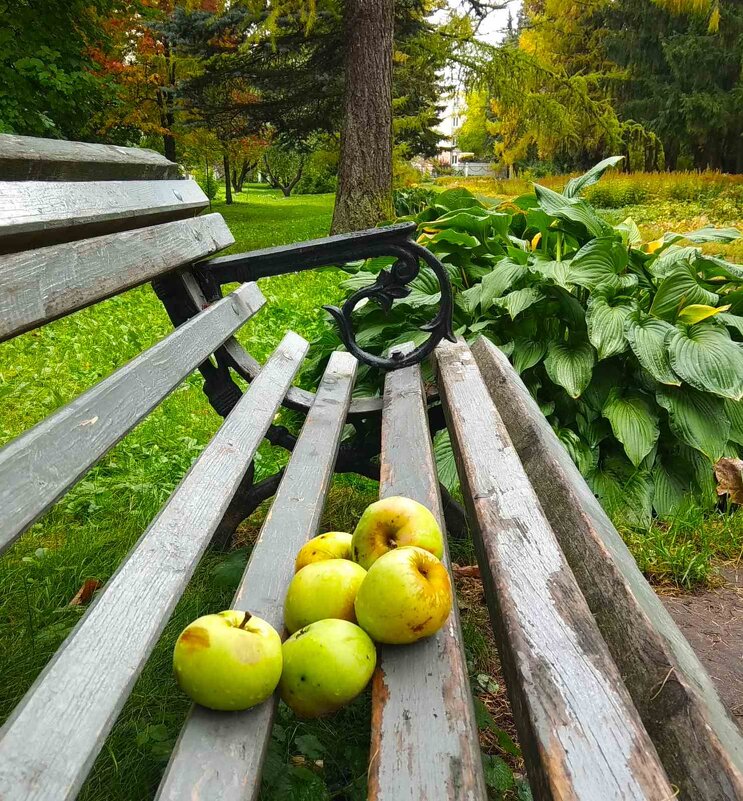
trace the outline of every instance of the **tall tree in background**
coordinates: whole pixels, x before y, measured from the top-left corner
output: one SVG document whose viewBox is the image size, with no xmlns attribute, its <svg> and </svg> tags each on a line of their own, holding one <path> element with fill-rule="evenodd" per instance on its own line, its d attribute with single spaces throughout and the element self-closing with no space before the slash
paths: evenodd
<svg viewBox="0 0 743 801">
<path fill-rule="evenodd" d="M 337 233 L 369 227 L 393 216 L 392 197 L 392 62 L 394 25 L 393 0 L 346 0 L 344 18 L 345 42 L 345 81 L 338 188 L 334 210 L 331 231 Z"/>
</svg>

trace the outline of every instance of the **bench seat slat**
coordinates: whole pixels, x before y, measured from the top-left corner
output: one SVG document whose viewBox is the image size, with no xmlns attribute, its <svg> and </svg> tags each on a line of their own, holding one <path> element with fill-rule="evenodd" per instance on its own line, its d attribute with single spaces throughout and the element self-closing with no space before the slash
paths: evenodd
<svg viewBox="0 0 743 801">
<path fill-rule="evenodd" d="M 0 256 L 0 341 L 36 327 L 150 280 L 164 273 L 195 261 L 233 244 L 234 240 L 220 214 L 209 215 L 42 248 Z"/>
<path fill-rule="evenodd" d="M 0 176 L 9 181 L 42 180 L 66 180 L 70 181 L 115 180 L 175 179 L 179 177 L 179 167 L 157 152 L 147 149 L 86 143 L 3 134 L 0 138 Z"/>
<path fill-rule="evenodd" d="M 102 456 L 143 418 L 187 376 L 262 306 L 265 300 L 255 284 L 246 284 L 194 318 L 70 403 L 7 445 L 0 452 L 0 550 L 7 547 Z"/>
<path fill-rule="evenodd" d="M 296 551 L 318 531 L 322 511 L 329 486 L 350 399 L 357 363 L 349 353 L 337 352 L 332 355 L 280 486 L 233 602 L 233 608 L 249 611 L 268 621 L 279 631 L 283 631 L 283 607 L 285 593 L 292 575 Z M 276 702 L 274 698 L 251 710 L 225 715 L 195 705 L 181 733 L 159 791 L 158 801 L 216 801 L 254 801 L 260 790 L 261 767 L 270 736 Z"/>
<path fill-rule="evenodd" d="M 195 181 L 183 180 L 163 181 L 49 182 L 0 182 L 0 253 L 11 252 L 120 231 L 193 216 L 208 206 L 208 200 Z"/>
<path fill-rule="evenodd" d="M 410 646 L 382 646 L 379 651 L 379 664 L 373 680 L 372 735 L 369 774 L 369 799 L 374 801 L 479 801 L 486 797 L 478 738 L 463 649 L 456 603 L 447 623 L 436 635 Z M 425 395 L 419 366 L 387 374 L 385 381 L 382 438 L 380 497 L 403 495 L 418 501 L 433 511 L 444 531 L 439 488 L 428 425 Z M 447 548 L 445 562 L 450 566 Z"/>
<path fill-rule="evenodd" d="M 3 801 L 57 801 L 74 797 L 176 603 L 186 585 L 252 459 L 306 353 L 308 344 L 296 334 L 288 333 L 260 375 L 239 402 L 144 535 L 22 701 L 0 733 L 0 783 Z"/>
<path fill-rule="evenodd" d="M 658 801 L 675 797 L 657 755 L 551 529 L 466 344 L 461 342 L 436 348 L 440 386 L 463 489 L 474 530 L 476 550 L 513 709 L 535 798 L 583 801 Z"/>
<path fill-rule="evenodd" d="M 716 801 L 743 798 L 743 735 L 722 704 L 712 679 L 637 566 L 623 541 L 527 389 L 501 350 L 483 337 L 472 346 L 473 354 L 518 454 L 603 635 L 672 782 L 681 788 L 680 798 L 690 801 Z"/>
</svg>

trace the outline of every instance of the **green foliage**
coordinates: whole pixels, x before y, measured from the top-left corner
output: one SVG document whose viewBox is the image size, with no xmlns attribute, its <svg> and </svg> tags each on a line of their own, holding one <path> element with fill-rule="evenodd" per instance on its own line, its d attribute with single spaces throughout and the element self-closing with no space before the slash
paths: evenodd
<svg viewBox="0 0 743 801">
<path fill-rule="evenodd" d="M 200 187 L 210 202 L 215 200 L 219 192 L 220 187 L 220 183 L 214 175 L 213 171 L 210 170 L 208 173 L 201 173 L 196 179 Z"/>
<path fill-rule="evenodd" d="M 403 217 L 411 215 L 415 215 L 422 211 L 426 206 L 430 205 L 437 194 L 435 190 L 418 187 L 393 190 L 393 204 L 396 217 Z"/>
<path fill-rule="evenodd" d="M 647 526 L 653 514 L 672 515 L 685 495 L 691 495 L 710 506 L 711 464 L 723 455 L 739 453 L 738 437 L 731 435 L 731 419 L 738 420 L 743 408 L 743 298 L 742 268 L 721 258 L 709 256 L 695 245 L 730 242 L 740 237 L 738 230 L 707 227 L 681 234 L 672 233 L 647 244 L 631 218 L 613 226 L 579 196 L 618 160 L 609 158 L 585 174 L 570 180 L 562 193 L 536 184 L 533 193 L 491 208 L 463 188 L 439 193 L 416 217 L 420 241 L 438 255 L 446 267 L 455 293 L 454 332 L 470 340 L 484 334 L 506 352 L 609 514 Z M 413 292 L 386 317 L 371 303 L 356 312 L 358 336 L 366 349 L 380 353 L 392 343 L 421 337 L 419 326 L 430 318 L 438 302 L 438 286 L 426 267 L 412 283 Z M 451 444 L 441 437 L 434 443 L 443 482 L 452 485 Z M 343 285 L 349 291 L 372 281 L 382 265 L 373 259 Z"/>
</svg>

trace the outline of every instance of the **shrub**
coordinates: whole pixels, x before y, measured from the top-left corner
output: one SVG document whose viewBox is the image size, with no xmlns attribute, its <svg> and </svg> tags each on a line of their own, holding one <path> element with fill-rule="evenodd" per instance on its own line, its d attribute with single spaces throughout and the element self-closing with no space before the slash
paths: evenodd
<svg viewBox="0 0 743 801">
<path fill-rule="evenodd" d="M 402 217 L 419 214 L 427 206 L 432 205 L 437 194 L 435 190 L 420 187 L 412 188 L 397 189 L 393 190 L 393 204 L 396 217 Z"/>
<path fill-rule="evenodd" d="M 200 187 L 210 202 L 216 199 L 220 186 L 220 182 L 215 178 L 214 173 L 210 171 L 209 173 L 202 173 L 197 176 L 197 182 Z"/>
<path fill-rule="evenodd" d="M 607 159 L 579 178 L 570 180 L 562 193 L 535 184 L 533 193 L 488 208 L 464 188 L 443 191 L 416 218 L 420 239 L 446 266 L 455 293 L 454 332 L 470 340 L 484 334 L 507 354 L 584 476 L 609 513 L 630 523 L 647 525 L 653 513 L 667 517 L 691 494 L 710 506 L 715 501 L 711 465 L 724 455 L 739 455 L 743 436 L 743 267 L 703 253 L 696 244 L 731 241 L 740 237 L 738 230 L 705 228 L 682 234 L 669 232 L 655 242 L 645 242 L 632 218 L 614 226 L 600 217 L 579 193 L 596 182 L 614 159 Z M 420 343 L 427 335 L 418 328 L 438 305 L 438 284 L 429 268 L 423 268 L 412 284 L 413 291 L 387 314 L 370 302 L 355 313 L 358 340 L 363 347 L 378 354 L 393 344 L 412 340 Z M 373 282 L 389 260 L 372 259 L 343 284 L 348 293 Z M 328 353 L 339 343 L 327 335 L 322 349 Z M 437 442 L 437 453 L 445 463 L 447 442 Z"/>
</svg>

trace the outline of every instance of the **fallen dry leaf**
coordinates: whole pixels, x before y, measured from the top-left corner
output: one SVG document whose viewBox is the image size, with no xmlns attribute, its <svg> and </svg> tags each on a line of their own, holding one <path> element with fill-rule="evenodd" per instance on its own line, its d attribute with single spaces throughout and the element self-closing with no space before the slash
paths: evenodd
<svg viewBox="0 0 743 801">
<path fill-rule="evenodd" d="M 715 475 L 718 482 L 717 491 L 717 495 L 728 495 L 730 502 L 743 506 L 743 460 L 724 457 L 720 459 L 714 466 Z"/>
<path fill-rule="evenodd" d="M 479 579 L 481 578 L 480 569 L 478 565 L 461 566 L 454 564 L 453 569 L 454 576 L 458 578 L 464 578 L 466 577 Z"/>
<path fill-rule="evenodd" d="M 76 594 L 68 604 L 72 606 L 79 605 L 84 605 L 90 602 L 96 590 L 100 588 L 102 584 L 98 579 L 89 579 L 85 581 Z"/>
</svg>

